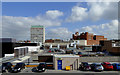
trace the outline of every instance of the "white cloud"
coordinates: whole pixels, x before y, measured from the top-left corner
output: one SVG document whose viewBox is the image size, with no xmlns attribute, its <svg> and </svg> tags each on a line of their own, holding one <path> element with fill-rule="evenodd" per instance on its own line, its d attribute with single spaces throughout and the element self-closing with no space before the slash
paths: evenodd
<svg viewBox="0 0 120 75">
<path fill-rule="evenodd" d="M 10 37 L 18 39 L 16 40 L 30 39 L 30 29 L 31 25 L 42 25 L 46 27 L 55 26 L 60 26 L 61 25 L 61 21 L 56 19 L 54 21 L 50 19 L 47 19 L 47 18 L 43 16 L 29 17 L 21 17 L 7 16 L 3 16 L 2 19 L 2 26 L 3 24 L 2 29 L 3 33 L 2 31 L 3 35 L 1 36 L 6 37 Z"/>
<path fill-rule="evenodd" d="M 119 2 L 120 0 L 83 0 L 86 2 Z"/>
<path fill-rule="evenodd" d="M 85 19 L 86 19 L 87 15 L 88 15 L 87 12 L 87 8 L 79 7 L 80 6 L 75 6 L 72 8 L 72 12 L 71 15 L 67 20 L 68 22 L 72 22 L 70 21 L 74 22 L 77 21 L 81 21 Z"/>
<path fill-rule="evenodd" d="M 97 21 L 102 19 L 102 20 L 106 19 L 109 20 L 113 20 L 118 18 L 118 3 L 116 2 L 104 2 L 98 1 L 100 2 L 89 2 L 87 3 L 88 7 L 89 8 L 84 8 L 79 5 L 73 7 L 71 11 L 71 15 L 67 18 L 67 21 L 70 22 L 82 21 L 87 19 L 88 20 Z"/>
<path fill-rule="evenodd" d="M 116 2 L 89 2 L 88 5 L 90 8 L 89 12 L 88 13 L 89 16 L 88 17 L 93 20 L 96 21 L 101 19 L 105 20 L 103 19 L 107 19 L 112 20 L 117 19 L 118 15 L 118 3 Z"/>
<path fill-rule="evenodd" d="M 71 38 L 72 34 L 73 33 L 66 28 L 61 27 L 59 28 L 51 29 L 50 28 L 46 34 L 46 37 L 49 38 L 57 38 L 66 40 Z"/>
<path fill-rule="evenodd" d="M 76 31 L 83 32 L 87 32 L 85 31 L 96 34 L 103 35 L 109 39 L 114 39 L 118 38 L 118 20 L 112 20 L 111 22 L 103 24 L 97 25 L 86 26 L 79 29 L 74 30 Z"/>
<path fill-rule="evenodd" d="M 86 27 L 82 27 L 79 29 L 75 29 L 75 32 L 88 32 L 93 33 L 93 28 L 89 26 L 84 26 Z"/>
<path fill-rule="evenodd" d="M 120 0 L 85 0 L 85 2 L 119 2 Z"/>
<path fill-rule="evenodd" d="M 63 12 L 56 10 L 49 10 L 46 12 L 46 16 L 52 19 L 55 19 L 61 16 L 63 16 Z"/>
</svg>

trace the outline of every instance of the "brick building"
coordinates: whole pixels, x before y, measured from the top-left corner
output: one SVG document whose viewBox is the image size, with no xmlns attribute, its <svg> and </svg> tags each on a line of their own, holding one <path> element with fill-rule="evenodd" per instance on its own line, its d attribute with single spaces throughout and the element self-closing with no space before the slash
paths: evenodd
<svg viewBox="0 0 120 75">
<path fill-rule="evenodd" d="M 105 37 L 100 35 L 95 35 L 91 33 L 85 32 L 86 33 L 81 33 L 79 36 L 79 32 L 75 32 L 77 33 L 73 34 L 73 40 L 87 40 L 87 45 L 99 45 L 99 41 L 102 40 L 107 40 L 107 38 L 103 38 Z"/>
<path fill-rule="evenodd" d="M 104 51 L 105 50 L 112 54 L 116 55 L 120 55 L 120 40 L 102 40 L 104 41 L 100 41 L 101 51 Z"/>
<path fill-rule="evenodd" d="M 48 39 L 44 41 L 46 42 L 44 43 L 60 43 L 64 41 L 60 39 Z"/>
</svg>

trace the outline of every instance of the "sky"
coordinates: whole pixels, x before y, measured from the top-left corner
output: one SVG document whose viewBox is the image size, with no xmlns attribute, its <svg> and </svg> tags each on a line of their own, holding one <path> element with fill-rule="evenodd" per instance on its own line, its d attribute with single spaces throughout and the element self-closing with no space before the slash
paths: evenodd
<svg viewBox="0 0 120 75">
<path fill-rule="evenodd" d="M 61 39 L 66 40 L 72 38 L 72 34 L 76 32 L 80 32 L 78 33 L 84 32 L 88 32 L 99 35 L 104 35 L 106 39 L 107 38 L 110 39 L 114 39 L 118 38 L 118 3 L 116 2 L 3 2 L 2 5 L 2 37 L 5 37 L 14 38 L 18 40 L 30 40 L 30 29 L 31 25 L 43 25 L 45 28 L 46 39 Z"/>
</svg>

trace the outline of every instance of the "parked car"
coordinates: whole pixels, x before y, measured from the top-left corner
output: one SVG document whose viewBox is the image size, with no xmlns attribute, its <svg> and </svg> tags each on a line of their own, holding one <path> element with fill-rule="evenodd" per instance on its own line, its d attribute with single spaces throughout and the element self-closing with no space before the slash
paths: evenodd
<svg viewBox="0 0 120 75">
<path fill-rule="evenodd" d="M 2 73 L 2 64 L 0 64 L 0 73 Z"/>
<path fill-rule="evenodd" d="M 113 63 L 112 66 L 113 64 L 113 69 L 116 70 L 120 71 L 120 63 Z"/>
<path fill-rule="evenodd" d="M 52 52 L 50 49 L 48 52 Z"/>
<path fill-rule="evenodd" d="M 49 53 L 54 52 L 54 51 L 55 50 L 52 49 L 48 50 Z"/>
<path fill-rule="evenodd" d="M 11 72 L 19 72 L 23 69 L 25 69 L 25 63 L 18 63 L 13 67 Z"/>
<path fill-rule="evenodd" d="M 59 50 L 64 54 L 65 54 L 65 50 L 61 49 Z"/>
<path fill-rule="evenodd" d="M 113 70 L 113 65 L 111 63 L 107 62 L 104 62 L 100 64 L 104 67 L 104 70 Z"/>
<path fill-rule="evenodd" d="M 2 72 L 6 72 L 6 71 L 10 72 L 12 68 L 13 64 L 12 66 L 12 63 L 8 62 L 4 63 L 2 63 Z"/>
<path fill-rule="evenodd" d="M 35 72 L 44 72 L 46 69 L 46 63 L 39 63 L 39 65 L 38 66 L 33 68 L 32 71 Z"/>
<path fill-rule="evenodd" d="M 103 71 L 104 69 L 104 67 L 100 64 L 94 63 L 89 66 L 91 66 L 91 70 L 94 71 Z"/>
<path fill-rule="evenodd" d="M 81 58 L 82 56 L 82 52 L 78 52 L 78 54 Z"/>
<path fill-rule="evenodd" d="M 90 65 L 86 62 L 81 62 L 80 69 L 81 70 L 87 71 L 92 69 L 91 68 Z"/>
</svg>

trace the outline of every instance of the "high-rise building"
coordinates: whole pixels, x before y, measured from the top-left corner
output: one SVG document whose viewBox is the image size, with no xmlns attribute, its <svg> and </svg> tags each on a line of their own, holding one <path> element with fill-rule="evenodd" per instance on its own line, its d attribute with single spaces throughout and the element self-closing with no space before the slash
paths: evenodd
<svg viewBox="0 0 120 75">
<path fill-rule="evenodd" d="M 45 41 L 45 30 L 44 26 L 39 26 L 41 25 L 37 26 L 31 26 L 31 42 L 35 42 L 44 43 Z"/>
</svg>

